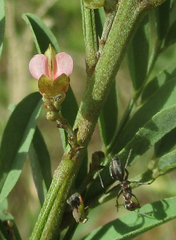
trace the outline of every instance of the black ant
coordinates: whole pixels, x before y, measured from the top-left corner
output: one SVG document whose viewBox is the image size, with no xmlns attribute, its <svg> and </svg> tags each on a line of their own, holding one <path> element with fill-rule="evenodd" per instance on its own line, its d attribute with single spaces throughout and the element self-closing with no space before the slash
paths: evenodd
<svg viewBox="0 0 176 240">
<path fill-rule="evenodd" d="M 121 186 L 121 190 L 119 192 L 117 196 L 117 201 L 116 199 L 117 205 L 117 210 L 118 208 L 118 200 L 121 194 L 123 194 L 124 201 L 124 205 L 127 210 L 132 211 L 136 210 L 136 209 L 140 208 L 140 205 L 138 200 L 136 196 L 132 193 L 132 189 L 130 185 L 132 183 L 136 183 L 140 185 L 148 185 L 152 183 L 154 181 L 148 182 L 143 182 L 133 181 L 129 181 L 128 178 L 129 173 L 127 169 L 126 168 L 131 152 L 132 151 L 130 151 L 125 167 L 122 166 L 122 162 L 121 161 L 117 156 L 113 157 L 109 167 L 110 174 L 112 178 L 119 181 L 119 184 L 116 186 L 120 185 Z M 136 202 L 133 201 L 132 198 L 136 198 Z"/>
</svg>

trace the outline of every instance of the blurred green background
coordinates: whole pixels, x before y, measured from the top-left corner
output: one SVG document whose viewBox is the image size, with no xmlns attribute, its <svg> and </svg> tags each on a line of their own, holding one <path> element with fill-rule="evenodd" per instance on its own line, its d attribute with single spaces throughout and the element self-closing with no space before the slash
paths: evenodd
<svg viewBox="0 0 176 240">
<path fill-rule="evenodd" d="M 58 40 L 61 50 L 67 52 L 73 57 L 74 63 L 74 70 L 71 76 L 71 85 L 79 104 L 83 93 L 86 81 L 84 45 L 82 31 L 82 25 L 80 5 L 80 1 L 60 1 L 52 0 L 48 1 L 40 0 L 6 0 L 6 25 L 5 30 L 4 47 L 0 67 L 0 109 L 1 113 L 0 124 L 0 137 L 2 135 L 4 128 L 14 106 L 27 95 L 32 92 L 37 90 L 37 81 L 32 78 L 28 69 L 28 64 L 32 56 L 37 53 L 34 44 L 31 33 L 29 29 L 21 17 L 23 13 L 32 13 L 40 17 L 53 32 Z M 9 200 L 9 210 L 14 216 L 22 237 L 22 239 L 28 239 L 38 214 L 40 207 L 32 177 L 29 161 L 27 158 L 23 172 L 16 186 L 10 195 Z M 176 191 L 174 182 L 176 174 L 172 173 L 158 179 L 154 184 L 147 186 L 143 186 L 133 191 L 142 205 L 149 202 L 176 195 Z M 80 224 L 77 232 L 73 239 L 78 240 L 93 229 L 124 214 L 129 214 L 122 208 L 117 214 L 115 206 L 115 199 L 114 199 L 92 211 L 89 216 L 90 221 L 85 224 Z M 38 124 L 47 144 L 50 154 L 52 162 L 52 173 L 57 166 L 63 153 L 59 132 L 56 129 L 56 124 L 47 121 L 45 117 L 46 112 L 43 108 Z M 130 79 L 127 67 L 127 62 L 125 58 L 117 77 L 119 104 L 120 113 L 119 118 L 121 117 L 132 93 Z M 148 232 L 140 236 L 135 238 L 135 240 L 145 240 L 151 237 L 157 240 L 163 240 L 167 239 L 174 240 L 176 232 L 175 227 L 176 220 L 173 221 Z M 98 128 L 97 126 L 89 146 L 89 157 L 95 151 L 103 149 Z M 176 52 L 174 47 L 163 56 L 162 60 L 158 63 L 160 68 L 165 66 L 165 62 Z M 141 172 L 141 168 L 146 167 L 136 164 L 130 170 L 130 178 Z M 145 155 L 146 161 L 150 160 L 152 153 L 151 151 Z"/>
</svg>

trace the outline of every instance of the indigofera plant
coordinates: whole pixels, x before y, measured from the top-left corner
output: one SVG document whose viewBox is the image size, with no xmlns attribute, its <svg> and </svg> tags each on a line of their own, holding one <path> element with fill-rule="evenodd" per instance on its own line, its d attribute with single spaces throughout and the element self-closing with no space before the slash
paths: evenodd
<svg viewBox="0 0 176 240">
<path fill-rule="evenodd" d="M 83 32 L 85 47 L 85 71 L 87 75 L 86 84 L 81 102 L 78 106 L 70 79 L 73 69 L 73 58 L 67 53 L 61 51 L 56 38 L 49 28 L 37 16 L 27 13 L 22 16 L 29 26 L 32 33 L 38 54 L 32 57 L 29 63 L 29 70 L 33 78 L 38 80 L 38 92 L 30 94 L 17 105 L 9 118 L 3 134 L 0 151 L 0 236 L 4 239 L 21 239 L 16 223 L 12 215 L 6 211 L 8 207 L 8 197 L 20 177 L 25 160 L 29 155 L 33 177 L 41 205 L 41 209 L 29 240 L 84 239 L 131 239 L 159 225 L 176 218 L 175 204 L 176 198 L 175 193 L 170 197 L 142 206 L 140 199 L 133 192 L 133 185 L 147 185 L 150 189 L 155 179 L 172 171 L 176 168 L 175 148 L 176 144 L 176 69 L 174 52 L 176 48 L 176 13 L 176 0 L 96 0 L 80 0 L 80 9 L 82 16 Z M 56 122 L 56 129 L 59 128 L 64 152 L 62 158 L 58 160 L 58 166 L 51 176 L 51 159 L 44 140 L 38 127 L 37 121 L 42 103 L 47 112 L 46 116 L 48 120 Z M 119 208 L 116 219 L 91 231 L 85 236 L 77 229 L 78 223 L 83 227 L 93 221 L 89 212 L 113 198 L 117 198 L 117 205 L 120 206 L 120 196 L 124 197 L 124 206 L 130 211 L 127 216 L 118 218 Z M 119 92 L 118 71 L 124 58 L 127 59 L 130 78 L 129 87 L 132 93 L 126 109 L 121 109 L 121 98 Z M 97 122 L 101 137 L 102 151 L 97 150 L 91 154 L 88 147 Z M 133 172 L 134 179 L 129 179 L 127 168 L 137 162 L 142 167 L 140 174 Z M 150 152 L 150 159 L 146 159 L 145 154 Z M 112 187 L 114 180 L 118 181 L 117 186 Z M 165 68 L 160 63 L 160 58 L 164 62 Z M 54 141 L 53 145 L 58 149 L 58 144 Z M 3 18 L 6 13 L 0 11 Z M 2 0 L 0 6 L 4 7 Z M 166 49 L 167 53 L 163 60 Z M 137 209 L 139 213 L 133 212 Z"/>
</svg>

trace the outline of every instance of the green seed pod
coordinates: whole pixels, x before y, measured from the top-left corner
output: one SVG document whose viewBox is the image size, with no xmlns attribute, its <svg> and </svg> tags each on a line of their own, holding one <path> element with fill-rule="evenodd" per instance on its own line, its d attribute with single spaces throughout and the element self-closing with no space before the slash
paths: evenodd
<svg viewBox="0 0 176 240">
<path fill-rule="evenodd" d="M 89 9 L 96 9 L 104 6 L 105 0 L 84 0 L 85 4 L 85 7 Z"/>
</svg>

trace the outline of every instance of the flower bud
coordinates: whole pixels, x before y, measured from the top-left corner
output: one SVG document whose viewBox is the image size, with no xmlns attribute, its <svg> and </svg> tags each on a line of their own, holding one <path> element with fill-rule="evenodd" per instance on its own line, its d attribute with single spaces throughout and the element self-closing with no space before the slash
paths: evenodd
<svg viewBox="0 0 176 240">
<path fill-rule="evenodd" d="M 56 121 L 58 119 L 59 115 L 57 112 L 52 111 L 48 111 L 46 117 L 48 120 L 52 121 Z"/>
</svg>

